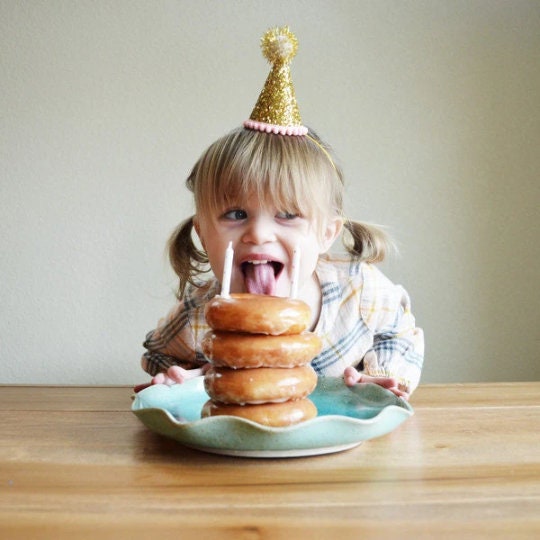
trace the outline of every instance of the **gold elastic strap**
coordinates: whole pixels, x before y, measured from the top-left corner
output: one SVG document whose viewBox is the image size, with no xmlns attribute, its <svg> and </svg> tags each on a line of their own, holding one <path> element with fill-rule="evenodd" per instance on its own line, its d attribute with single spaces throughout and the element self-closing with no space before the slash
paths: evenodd
<svg viewBox="0 0 540 540">
<path fill-rule="evenodd" d="M 336 166 L 332 158 L 329 153 L 319 141 L 312 137 L 308 134 L 304 135 L 308 138 L 320 148 L 330 162 L 335 171 L 336 170 Z"/>
</svg>

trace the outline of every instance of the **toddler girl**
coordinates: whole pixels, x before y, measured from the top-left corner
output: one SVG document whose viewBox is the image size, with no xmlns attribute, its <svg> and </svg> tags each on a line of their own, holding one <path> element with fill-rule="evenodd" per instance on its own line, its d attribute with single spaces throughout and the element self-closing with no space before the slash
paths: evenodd
<svg viewBox="0 0 540 540">
<path fill-rule="evenodd" d="M 294 249 L 301 253 L 297 297 L 309 305 L 312 313 L 311 330 L 319 335 L 323 343 L 323 350 L 311 363 L 320 376 L 343 376 L 346 383 L 374 382 L 407 399 L 419 382 L 423 359 L 423 333 L 415 325 L 407 292 L 392 283 L 372 264 L 383 260 L 389 244 L 387 237 L 378 228 L 346 219 L 343 209 L 344 186 L 342 173 L 329 148 L 313 131 L 301 126 L 287 65 L 296 49 L 295 37 L 285 29 L 275 29 L 269 39 L 283 49 L 283 36 L 293 41 L 293 53 L 289 47 L 272 53 L 273 68 L 249 121 L 213 143 L 198 160 L 185 183 L 194 195 L 195 214 L 180 224 L 169 241 L 170 260 L 179 280 L 178 303 L 146 338 L 142 366 L 153 378 L 152 383 L 174 384 L 202 374 L 207 363 L 199 345 L 208 328 L 204 315 L 205 304 L 220 292 L 226 248 L 231 243 L 234 250 L 230 293 L 248 292 L 286 297 L 290 292 Z M 329 255 L 329 250 L 340 235 L 346 248 L 344 256 Z M 286 93 L 285 116 L 293 110 L 293 119 L 275 116 Z"/>
</svg>

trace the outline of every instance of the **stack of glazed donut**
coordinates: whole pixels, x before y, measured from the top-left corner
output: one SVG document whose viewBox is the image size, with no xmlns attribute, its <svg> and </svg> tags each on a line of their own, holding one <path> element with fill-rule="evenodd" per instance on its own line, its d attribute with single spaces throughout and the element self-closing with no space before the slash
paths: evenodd
<svg viewBox="0 0 540 540">
<path fill-rule="evenodd" d="M 211 364 L 204 377 L 205 388 L 210 398 L 203 407 L 202 417 L 228 415 L 246 418 L 266 426 L 281 427 L 292 425 L 317 416 L 316 406 L 308 398 L 315 388 L 318 377 L 309 362 L 321 351 L 322 345 L 320 338 L 311 332 L 306 331 L 310 322 L 310 307 L 301 300 L 243 293 L 216 297 L 206 305 L 205 314 L 207 322 L 212 329 L 204 337 L 202 347 Z"/>
</svg>

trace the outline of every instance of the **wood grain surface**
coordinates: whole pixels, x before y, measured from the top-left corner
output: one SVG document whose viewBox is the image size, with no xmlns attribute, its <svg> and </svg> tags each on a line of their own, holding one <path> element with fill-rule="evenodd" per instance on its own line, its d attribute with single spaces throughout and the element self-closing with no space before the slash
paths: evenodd
<svg viewBox="0 0 540 540">
<path fill-rule="evenodd" d="M 391 433 L 341 453 L 301 458 L 279 459 L 254 459 L 214 455 L 192 450 L 147 430 L 130 411 L 132 389 L 125 387 L 88 387 L 0 386 L 0 537 L 8 539 L 170 539 L 290 539 L 429 538 L 540 538 L 540 383 L 512 383 L 420 386 L 410 401 L 416 414 Z"/>
</svg>

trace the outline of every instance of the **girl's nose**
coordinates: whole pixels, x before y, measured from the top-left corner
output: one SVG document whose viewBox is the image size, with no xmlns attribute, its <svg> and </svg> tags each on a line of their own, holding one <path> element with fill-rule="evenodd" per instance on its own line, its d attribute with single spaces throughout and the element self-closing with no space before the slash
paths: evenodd
<svg viewBox="0 0 540 540">
<path fill-rule="evenodd" d="M 242 237 L 242 241 L 246 243 L 259 244 L 275 241 L 275 233 L 271 223 L 263 217 L 257 217 L 249 220 L 246 225 L 246 228 Z"/>
</svg>

